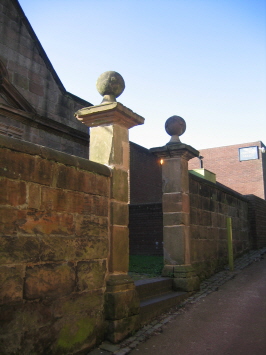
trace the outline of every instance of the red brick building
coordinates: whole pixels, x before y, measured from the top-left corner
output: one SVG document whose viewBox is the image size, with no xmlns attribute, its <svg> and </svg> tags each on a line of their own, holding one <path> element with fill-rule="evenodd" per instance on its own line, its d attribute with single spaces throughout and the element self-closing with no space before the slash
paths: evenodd
<svg viewBox="0 0 266 355">
<path fill-rule="evenodd" d="M 266 199 L 266 158 L 265 145 L 260 141 L 247 143 L 200 150 L 200 155 L 203 156 L 203 167 L 208 170 L 216 174 L 216 180 L 220 183 L 244 195 L 251 194 L 255 195 L 263 199 Z M 189 170 L 200 168 L 200 162 L 198 158 L 193 158 L 189 163 Z"/>
</svg>

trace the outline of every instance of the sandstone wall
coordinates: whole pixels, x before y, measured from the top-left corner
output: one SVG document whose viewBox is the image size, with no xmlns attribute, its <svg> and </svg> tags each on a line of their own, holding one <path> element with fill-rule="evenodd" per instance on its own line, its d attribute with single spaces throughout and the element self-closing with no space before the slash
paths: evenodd
<svg viewBox="0 0 266 355">
<path fill-rule="evenodd" d="M 219 184 L 214 184 L 190 174 L 190 216 L 191 250 L 192 263 L 201 279 L 207 277 L 228 263 L 226 217 L 232 217 L 234 256 L 235 258 L 252 247 L 251 239 L 257 238 L 259 247 L 265 246 L 266 237 L 258 237 L 265 235 L 263 219 L 265 211 L 264 200 L 251 196 L 249 199 Z M 140 255 L 163 255 L 163 223 L 162 206 L 160 202 L 157 204 L 148 204 L 130 205 L 129 212 L 130 248 L 130 253 Z M 252 213 L 253 219 L 253 224 L 250 223 Z M 253 206 L 250 204 L 253 200 Z"/>
<path fill-rule="evenodd" d="M 105 166 L 16 139 L 0 136 L 0 181 L 1 187 L 0 204 L 1 208 L 0 243 L 0 272 L 1 332 L 0 341 L 2 354 L 18 353 L 23 354 L 65 354 L 85 348 L 89 348 L 103 339 L 104 325 L 104 302 L 105 280 L 107 269 L 108 245 L 108 220 L 109 216 L 108 203 L 110 192 L 110 170 Z"/>
<path fill-rule="evenodd" d="M 252 246 L 254 249 L 266 247 L 266 201 L 256 196 L 252 195 L 246 195 L 245 197 L 248 199 L 249 203 L 249 211 L 250 229 L 250 233 L 252 242 Z"/>
<path fill-rule="evenodd" d="M 232 220 L 234 257 L 238 256 L 250 249 L 251 245 L 249 237 L 248 201 L 241 195 L 219 184 L 214 184 L 190 174 L 190 222 L 191 244 L 191 258 L 192 264 L 201 278 L 204 278 L 212 274 L 228 261 L 226 218 L 231 216 Z"/>
<path fill-rule="evenodd" d="M 0 0 L 0 103 L 12 108 L 11 112 L 0 106 L 0 133 L 25 140 L 82 157 L 88 158 L 88 128 L 73 117 L 74 113 L 82 107 L 91 106 L 89 102 L 85 101 L 66 91 L 24 13 L 17 0 Z"/>
</svg>

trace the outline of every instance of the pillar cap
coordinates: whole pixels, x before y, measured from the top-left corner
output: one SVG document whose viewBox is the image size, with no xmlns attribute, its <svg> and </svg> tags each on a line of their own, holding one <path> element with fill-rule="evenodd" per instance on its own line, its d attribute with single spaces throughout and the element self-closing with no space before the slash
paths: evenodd
<svg viewBox="0 0 266 355">
<path fill-rule="evenodd" d="M 199 156 L 199 151 L 198 151 L 189 145 L 179 142 L 180 143 L 176 143 L 168 144 L 162 147 L 158 147 L 152 148 L 149 150 L 154 154 L 160 158 L 169 158 L 182 157 L 186 159 L 187 160 L 189 160 L 195 157 Z"/>
<path fill-rule="evenodd" d="M 89 127 L 104 126 L 113 124 L 117 124 L 124 127 L 128 128 L 128 129 L 137 125 L 140 125 L 144 123 L 144 118 L 131 110 L 125 106 L 118 102 L 111 102 L 103 104 L 84 108 L 77 111 L 74 115 L 77 119 Z"/>
</svg>

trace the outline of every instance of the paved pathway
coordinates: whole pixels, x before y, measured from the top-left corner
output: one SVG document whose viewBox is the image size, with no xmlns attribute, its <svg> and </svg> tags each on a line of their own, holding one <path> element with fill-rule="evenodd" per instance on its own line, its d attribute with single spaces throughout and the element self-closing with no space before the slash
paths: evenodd
<svg viewBox="0 0 266 355">
<path fill-rule="evenodd" d="M 131 354 L 146 355 L 196 355 L 250 355 L 266 355 L 266 259 L 262 258 L 266 252 L 266 248 L 263 249 L 246 254 L 235 262 L 235 269 L 232 273 L 228 270 L 221 271 L 202 283 L 200 291 L 189 298 L 178 307 L 159 317 L 154 321 L 140 330 L 133 336 L 116 346 L 105 341 L 98 349 L 93 350 L 89 355 L 108 355 L 112 354 L 119 355 Z M 245 268 L 251 264 L 250 268 Z"/>
</svg>

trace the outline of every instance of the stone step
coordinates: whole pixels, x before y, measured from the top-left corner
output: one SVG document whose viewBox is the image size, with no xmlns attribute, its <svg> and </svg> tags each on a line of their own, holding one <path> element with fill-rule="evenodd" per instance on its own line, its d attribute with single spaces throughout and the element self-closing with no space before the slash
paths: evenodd
<svg viewBox="0 0 266 355">
<path fill-rule="evenodd" d="M 140 302 L 140 322 L 141 326 L 147 324 L 154 318 L 158 316 L 172 307 L 179 304 L 188 297 L 188 292 L 176 292 L 172 291 L 159 296 L 146 299 Z"/>
<path fill-rule="evenodd" d="M 146 299 L 149 298 L 161 295 L 172 291 L 172 280 L 171 278 L 163 277 L 155 277 L 157 278 L 152 278 L 135 281 L 136 290 L 137 290 L 140 300 L 141 301 Z"/>
<path fill-rule="evenodd" d="M 186 292 L 174 292 L 172 289 L 172 279 L 164 277 L 156 277 L 158 278 L 153 278 L 135 281 L 136 289 L 138 293 L 140 300 L 140 322 L 142 326 L 150 322 L 154 318 L 158 316 L 170 308 L 177 305 L 183 301 L 190 294 Z"/>
</svg>

